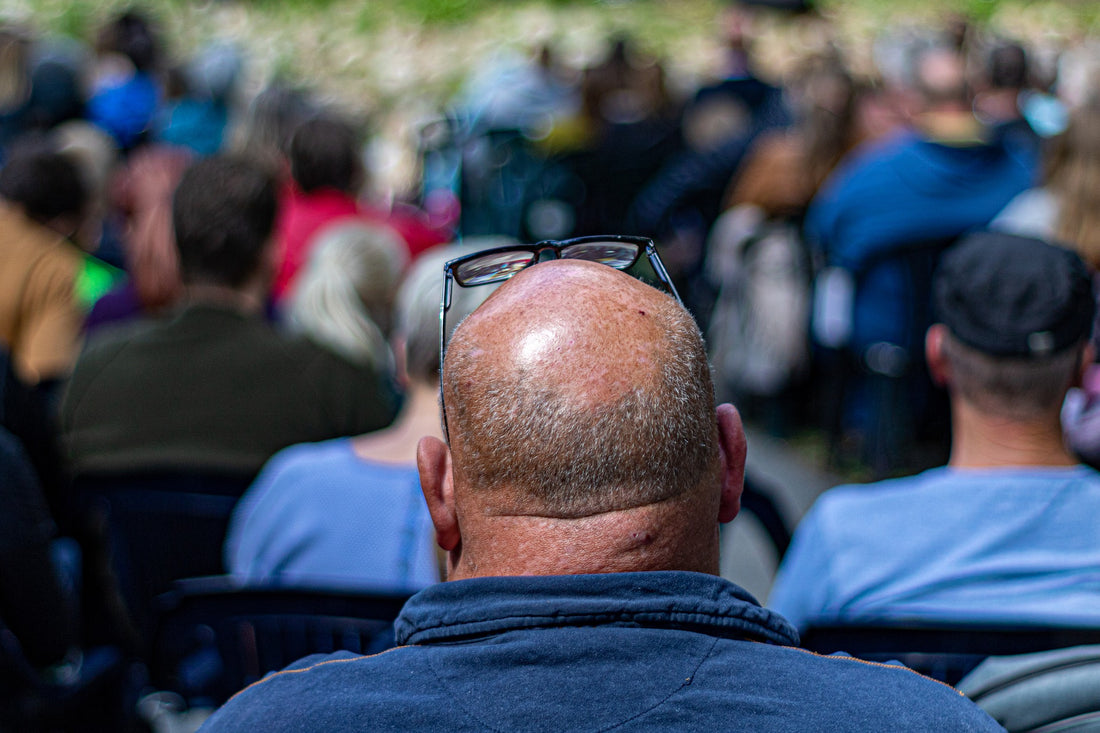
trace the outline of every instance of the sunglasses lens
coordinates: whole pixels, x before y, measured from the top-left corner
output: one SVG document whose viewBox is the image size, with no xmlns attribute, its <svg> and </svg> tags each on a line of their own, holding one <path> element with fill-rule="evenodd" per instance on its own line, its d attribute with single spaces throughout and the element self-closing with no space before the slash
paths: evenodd
<svg viewBox="0 0 1100 733">
<path fill-rule="evenodd" d="M 530 251 L 517 250 L 511 251 L 497 252 L 476 257 L 454 266 L 453 273 L 455 279 L 461 286 L 474 286 L 504 281 L 534 262 L 536 255 Z"/>
<path fill-rule="evenodd" d="M 561 258 L 566 259 L 576 259 L 592 261 L 607 265 L 620 270 L 628 269 L 638 260 L 641 249 L 639 245 L 627 242 L 607 241 L 592 241 L 567 245 L 561 248 Z"/>
</svg>

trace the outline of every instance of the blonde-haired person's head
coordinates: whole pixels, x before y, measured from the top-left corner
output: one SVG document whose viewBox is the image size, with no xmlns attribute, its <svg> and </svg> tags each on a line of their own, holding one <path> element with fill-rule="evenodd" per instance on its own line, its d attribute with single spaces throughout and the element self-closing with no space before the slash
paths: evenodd
<svg viewBox="0 0 1100 733">
<path fill-rule="evenodd" d="M 356 363 L 365 364 L 377 369 L 392 369 L 391 358 L 387 338 L 394 295 L 408 261 L 407 248 L 398 236 L 387 228 L 358 221 L 336 223 L 322 229 L 315 237 L 307 265 L 299 275 L 289 302 L 288 321 L 292 327 Z"/>
</svg>

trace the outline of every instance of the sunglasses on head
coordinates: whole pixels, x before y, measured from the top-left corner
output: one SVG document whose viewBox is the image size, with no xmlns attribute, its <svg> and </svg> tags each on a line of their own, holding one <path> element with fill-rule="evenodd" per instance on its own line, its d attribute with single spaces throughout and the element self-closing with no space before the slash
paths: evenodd
<svg viewBox="0 0 1100 733">
<path fill-rule="evenodd" d="M 448 261 L 444 266 L 444 283 L 440 313 L 440 401 L 444 436 L 448 436 L 445 404 L 443 400 L 443 367 L 448 339 L 445 316 L 450 308 L 453 283 L 463 287 L 472 287 L 503 282 L 523 270 L 540 262 L 555 259 L 574 259 L 595 262 L 625 271 L 654 286 L 665 290 L 683 305 L 681 300 L 659 256 L 654 242 L 649 238 L 625 235 L 593 235 L 558 241 L 550 240 L 528 245 L 520 244 L 497 247 L 470 254 Z"/>
</svg>

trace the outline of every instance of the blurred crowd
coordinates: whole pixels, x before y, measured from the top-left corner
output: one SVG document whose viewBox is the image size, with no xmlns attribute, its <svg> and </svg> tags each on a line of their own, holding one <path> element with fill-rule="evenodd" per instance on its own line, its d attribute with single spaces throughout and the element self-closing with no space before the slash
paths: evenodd
<svg viewBox="0 0 1100 733">
<path fill-rule="evenodd" d="M 945 395 L 924 364 L 931 274 L 941 252 L 964 234 L 986 228 L 1049 239 L 1077 252 L 1094 274 L 1100 267 L 1100 40 L 1083 37 L 1053 50 L 958 20 L 939 27 L 886 29 L 872 51 L 877 68 L 856 70 L 822 18 L 813 19 L 824 40 L 783 78 L 769 78 L 757 65 L 753 21 L 764 10 L 735 3 L 714 20 L 724 44 L 724 66 L 686 95 L 672 89 L 663 63 L 626 35 L 607 39 L 605 57 L 585 69 L 567 66 L 550 46 L 488 58 L 438 118 L 417 131 L 418 186 L 385 199 L 370 196 L 369 126 L 303 83 L 276 78 L 247 98 L 240 84 L 250 59 L 233 45 L 213 43 L 177 60 L 152 19 L 135 9 L 105 19 L 94 39 L 52 38 L 15 25 L 0 28 L 0 429 L 0 493 L 8 507 L 0 534 L 0 620 L 42 675 L 79 669 L 80 650 L 107 643 L 140 655 L 147 602 L 119 589 L 101 497 L 115 485 L 177 488 L 230 499 L 205 547 L 209 560 L 178 571 L 407 593 L 438 581 L 441 571 L 415 468 L 416 438 L 438 434 L 439 309 L 444 261 L 477 248 L 595 234 L 634 234 L 653 238 L 684 301 L 707 338 L 717 390 L 764 428 L 783 435 L 808 429 L 823 437 L 836 464 L 886 474 L 944 462 L 950 439 Z M 1067 438 L 1082 461 L 1100 463 L 1100 370 L 1090 368 L 1061 411 Z M 455 324 L 487 295 L 463 293 L 448 316 Z"/>
</svg>

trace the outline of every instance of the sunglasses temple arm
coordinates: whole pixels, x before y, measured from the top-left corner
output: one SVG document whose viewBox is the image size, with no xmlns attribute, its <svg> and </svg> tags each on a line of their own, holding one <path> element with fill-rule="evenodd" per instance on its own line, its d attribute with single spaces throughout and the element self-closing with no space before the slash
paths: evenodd
<svg viewBox="0 0 1100 733">
<path fill-rule="evenodd" d="M 646 246 L 647 255 L 656 273 L 668 287 L 675 299 L 682 304 L 682 300 L 679 295 L 675 287 L 656 250 L 656 246 L 651 243 Z"/>
<path fill-rule="evenodd" d="M 445 406 L 443 402 L 443 388 L 442 379 L 445 354 L 446 337 L 445 318 L 451 304 L 452 276 L 449 270 L 445 266 L 443 289 L 439 318 L 440 322 L 439 328 L 440 332 L 440 359 L 438 376 L 440 385 L 440 392 L 439 397 L 441 416 L 441 426 L 445 440 L 449 438 L 448 433 Z"/>
</svg>

